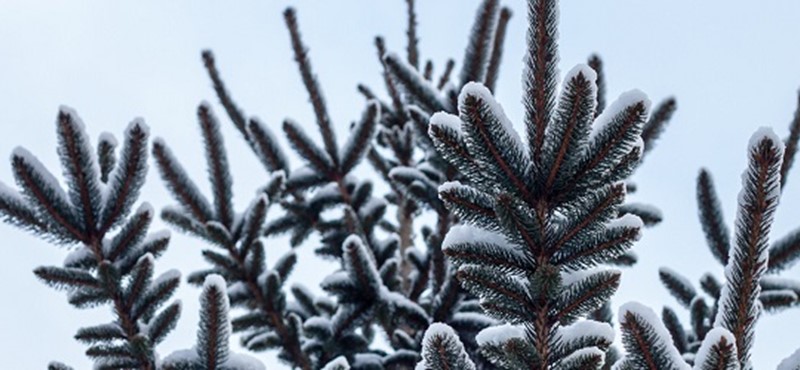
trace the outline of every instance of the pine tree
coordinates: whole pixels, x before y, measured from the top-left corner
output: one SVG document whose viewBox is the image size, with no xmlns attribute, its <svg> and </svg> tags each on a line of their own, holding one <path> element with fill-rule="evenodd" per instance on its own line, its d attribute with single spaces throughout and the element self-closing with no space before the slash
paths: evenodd
<svg viewBox="0 0 800 370">
<path fill-rule="evenodd" d="M 660 320 L 652 310 L 634 302 L 623 305 L 617 317 L 626 354 L 614 350 L 613 313 L 608 302 L 620 283 L 621 272 L 608 266 L 629 266 L 637 261 L 630 249 L 644 227 L 658 224 L 662 215 L 652 206 L 625 202 L 626 195 L 636 189 L 630 177 L 657 140 L 677 107 L 671 97 L 652 110 L 641 91 L 628 91 L 607 107 L 602 61 L 596 55 L 568 72 L 558 89 L 557 0 L 530 0 L 524 85 L 525 139 L 521 138 L 494 97 L 510 11 L 497 0 L 481 1 L 456 80 L 454 60 L 449 60 L 437 81 L 432 60 L 421 64 L 414 0 L 405 0 L 408 20 L 406 57 L 389 52 L 380 36 L 375 41 L 389 99 L 384 101 L 363 85 L 358 88 L 368 99 L 361 117 L 350 126 L 348 137 L 340 143 L 291 7 L 284 14 L 294 55 L 314 113 L 320 144 L 289 118 L 281 129 L 304 165 L 293 167 L 269 126 L 239 108 L 224 85 L 212 52 L 203 51 L 202 59 L 224 111 L 267 172 L 247 209 L 234 210 L 231 172 L 220 126 L 210 103 L 201 103 L 197 112 L 213 198 L 204 196 L 162 139 L 155 140 L 151 151 L 160 175 L 178 204 L 163 209 L 160 217 L 177 229 L 209 243 L 201 252 L 210 267 L 189 274 L 188 282 L 202 286 L 200 319 L 195 346 L 160 359 L 155 348 L 176 324 L 181 303 L 168 303 L 181 278 L 173 269 L 154 279 L 154 260 L 167 249 L 169 233 L 147 233 L 154 213 L 146 203 L 133 212 L 147 169 L 148 129 L 139 119 L 129 125 L 121 147 L 111 134 L 102 134 L 94 150 L 75 111 L 62 107 L 56 123 L 66 190 L 30 152 L 18 147 L 11 157 L 19 192 L 0 183 L 0 212 L 4 220 L 56 244 L 74 247 L 61 267 L 40 267 L 34 273 L 47 284 L 68 291 L 68 301 L 80 309 L 108 304 L 116 315 L 113 322 L 80 329 L 75 338 L 90 345 L 87 353 L 100 369 L 264 369 L 259 360 L 229 351 L 234 332 L 250 351 L 275 350 L 287 366 L 304 369 L 626 369 L 749 369 L 755 325 L 762 310 L 774 312 L 798 305 L 798 283 L 777 276 L 800 257 L 800 231 L 769 244 L 770 225 L 800 140 L 800 103 L 785 141 L 762 129 L 751 138 L 732 238 L 729 232 L 710 175 L 703 169 L 697 182 L 701 224 L 713 256 L 725 266 L 725 280 L 704 274 L 699 290 L 672 268 L 659 269 L 659 277 L 681 306 L 689 310 L 692 323 L 685 328 L 672 308 L 664 306 Z M 288 233 L 293 247 L 302 246 L 314 232 L 321 240 L 316 252 L 341 268 L 320 282 L 325 294 L 317 297 L 301 285 L 285 286 L 298 257 L 291 251 L 267 267 L 265 238 Z M 365 158 L 390 188 L 387 194 L 374 194 L 372 181 L 358 178 L 355 170 Z M 779 364 L 779 369 L 800 369 L 797 352 Z M 418 216 L 428 212 L 435 216 L 432 226 Z M 68 370 L 68 365 L 52 362 L 49 369 Z M 387 339 L 387 346 L 375 345 L 378 335 Z M 281 214 L 267 217 L 273 205 Z M 232 318 L 230 307 L 241 309 Z"/>
<path fill-rule="evenodd" d="M 115 317 L 113 321 L 79 329 L 74 339 L 89 345 L 85 355 L 93 359 L 97 369 L 135 368 L 156 370 L 156 347 L 175 326 L 181 311 L 180 301 L 168 302 L 178 286 L 181 274 L 176 270 L 170 270 L 154 278 L 155 259 L 166 251 L 170 236 L 167 232 L 147 233 L 153 218 L 152 206 L 144 202 L 134 211 L 147 170 L 148 127 L 140 118 L 131 122 L 125 132 L 122 146 L 117 154 L 118 143 L 111 134 L 103 133 L 98 141 L 97 152 L 93 149 L 83 123 L 72 108 L 61 107 L 56 120 L 58 139 L 57 151 L 65 178 L 66 191 L 54 176 L 32 153 L 18 146 L 11 155 L 12 168 L 20 192 L 0 183 L 0 212 L 4 220 L 55 244 L 67 246 L 72 249 L 65 259 L 63 266 L 43 266 L 35 269 L 33 273 L 46 284 L 66 292 L 69 303 L 80 310 L 105 305 L 111 307 Z M 53 369 L 70 369 L 66 365 L 54 362 L 49 367 Z"/>
</svg>

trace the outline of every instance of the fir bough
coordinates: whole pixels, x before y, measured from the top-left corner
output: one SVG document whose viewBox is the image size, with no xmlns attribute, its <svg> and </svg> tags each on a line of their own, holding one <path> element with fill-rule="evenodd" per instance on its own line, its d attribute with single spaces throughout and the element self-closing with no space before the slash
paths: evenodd
<svg viewBox="0 0 800 370">
<path fill-rule="evenodd" d="M 53 175 L 33 154 L 23 148 L 17 147 L 11 155 L 12 167 L 20 192 L 0 184 L 0 211 L 5 221 L 32 232 L 41 238 L 72 248 L 61 266 L 41 266 L 33 271 L 44 283 L 67 293 L 68 302 L 77 308 L 84 309 L 107 305 L 113 310 L 114 318 L 111 322 L 80 328 L 74 338 L 90 347 L 85 351 L 99 369 L 116 369 L 123 368 L 156 369 L 156 347 L 175 326 L 181 311 L 180 301 L 169 302 L 179 283 L 181 273 L 172 269 L 154 278 L 155 260 L 166 250 L 170 237 L 166 232 L 148 233 L 154 211 L 149 204 L 143 203 L 133 212 L 147 172 L 147 152 L 149 129 L 142 120 L 136 119 L 127 126 L 119 153 L 114 153 L 118 142 L 108 133 L 101 135 L 97 151 L 93 149 L 83 124 L 75 111 L 61 106 L 56 121 L 58 144 L 57 151 L 65 178 L 66 192 Z M 65 364 L 51 363 L 50 369 L 67 369 Z"/>
</svg>

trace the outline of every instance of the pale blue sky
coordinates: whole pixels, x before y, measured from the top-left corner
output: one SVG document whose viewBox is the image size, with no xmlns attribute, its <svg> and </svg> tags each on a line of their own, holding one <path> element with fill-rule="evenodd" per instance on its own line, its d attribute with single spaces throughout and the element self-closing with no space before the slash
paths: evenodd
<svg viewBox="0 0 800 370">
<path fill-rule="evenodd" d="M 324 89 L 340 138 L 350 121 L 358 117 L 364 102 L 354 88 L 362 81 L 380 90 L 380 72 L 372 42 L 376 34 L 385 35 L 390 50 L 405 50 L 405 17 L 403 0 L 363 1 L 151 1 L 143 2 L 3 0 L 0 9 L 0 153 L 9 153 L 17 144 L 27 147 L 52 169 L 56 168 L 54 120 L 60 103 L 76 108 L 95 139 L 104 130 L 119 135 L 132 117 L 143 116 L 156 136 L 164 137 L 204 189 L 205 172 L 195 114 L 196 105 L 205 98 L 222 114 L 199 58 L 200 49 L 212 47 L 230 90 L 245 111 L 276 127 L 287 115 L 310 127 L 314 120 L 292 58 L 281 14 L 286 5 L 295 5 L 312 61 Z M 564 1 L 561 8 L 561 71 L 566 71 L 595 51 L 605 58 L 610 100 L 631 87 L 645 91 L 654 102 L 674 93 L 680 106 L 667 132 L 636 177 L 641 190 L 633 199 L 657 204 L 666 216 L 663 224 L 648 231 L 636 248 L 641 263 L 626 271 L 614 304 L 636 299 L 660 311 L 663 302 L 676 306 L 657 280 L 657 266 L 668 265 L 696 281 L 707 269 L 721 277 L 722 270 L 707 251 L 696 214 L 694 190 L 697 170 L 706 165 L 714 174 L 728 223 L 732 223 L 748 137 L 760 126 L 770 125 L 783 137 L 794 111 L 800 78 L 799 22 L 800 2 L 688 1 Z M 78 312 L 67 305 L 64 295 L 40 284 L 30 271 L 38 265 L 60 264 L 67 252 L 5 225 L 0 226 L 6 257 L 0 260 L 0 274 L 5 298 L 0 306 L 0 345 L 5 369 L 42 369 L 51 360 L 61 360 L 81 369 L 90 367 L 83 354 L 85 347 L 71 339 L 78 327 L 110 319 L 107 308 Z M 439 71 L 447 57 L 461 58 L 478 0 L 418 0 L 422 58 L 433 58 Z M 505 1 L 516 12 L 511 20 L 497 95 L 510 118 L 521 128 L 520 80 L 526 23 L 523 0 Z M 759 323 L 753 357 L 757 369 L 770 369 L 799 346 L 800 309 L 765 317 Z M 244 206 L 264 178 L 260 167 L 226 119 L 224 131 L 231 154 L 237 205 Z M 197 289 L 183 285 L 178 294 L 184 303 L 184 314 L 175 333 L 160 347 L 162 354 L 193 345 L 197 316 Z M 156 264 L 161 271 L 178 266 L 185 273 L 203 266 L 199 241 L 176 235 L 166 255 Z M 791 173 L 772 235 L 781 236 L 800 225 L 800 170 Z M 302 248 L 295 280 L 314 285 L 334 266 L 312 257 L 313 243 Z M 159 209 L 172 202 L 152 169 L 142 198 Z M 270 262 L 287 249 L 285 240 L 268 241 Z M 1 161 L 0 180 L 12 183 L 8 161 Z M 273 354 L 256 355 L 277 370 Z M 793 268 L 785 276 L 800 278 L 800 268 Z"/>
</svg>

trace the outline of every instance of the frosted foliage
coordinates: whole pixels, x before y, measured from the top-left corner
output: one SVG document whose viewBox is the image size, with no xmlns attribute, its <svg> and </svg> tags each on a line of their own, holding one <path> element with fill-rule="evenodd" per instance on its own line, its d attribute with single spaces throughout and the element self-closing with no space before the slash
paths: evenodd
<svg viewBox="0 0 800 370">
<path fill-rule="evenodd" d="M 611 272 L 622 273 L 618 270 L 614 269 L 610 269 L 602 267 L 593 267 L 595 268 L 584 269 L 560 273 L 561 281 L 562 286 L 568 286 L 584 279 L 588 277 L 600 273 L 607 272 Z"/>
<path fill-rule="evenodd" d="M 5 184 L 1 182 L 0 183 L 0 197 L 16 200 L 14 201 L 24 201 L 21 197 L 18 192 L 13 189 Z"/>
<path fill-rule="evenodd" d="M 592 320 L 583 320 L 568 326 L 559 328 L 558 334 L 562 342 L 567 343 L 572 342 L 583 337 L 598 337 L 603 339 L 610 343 L 613 342 L 615 334 L 613 329 L 610 324 L 604 322 L 600 322 Z"/>
<path fill-rule="evenodd" d="M 72 265 L 79 262 L 87 259 L 94 258 L 94 254 L 87 246 L 81 246 L 67 254 L 64 260 L 63 264 L 67 266 Z"/>
<path fill-rule="evenodd" d="M 639 230 L 635 236 L 634 240 L 639 240 L 641 237 L 641 230 L 644 225 L 642 220 L 640 217 L 630 213 L 628 213 L 616 219 L 609 221 L 606 225 L 607 229 L 622 228 L 634 228 Z"/>
<path fill-rule="evenodd" d="M 358 212 L 360 217 L 365 218 L 369 215 L 374 213 L 378 208 L 386 206 L 385 200 L 378 198 L 371 198 L 368 202 L 361 207 Z"/>
<path fill-rule="evenodd" d="M 800 370 L 800 348 L 787 358 L 781 361 L 776 370 Z"/>
<path fill-rule="evenodd" d="M 317 316 L 315 316 L 310 318 L 305 321 L 304 325 L 308 327 L 325 327 L 330 328 L 327 330 L 331 331 L 331 323 L 330 319 L 323 317 Z"/>
<path fill-rule="evenodd" d="M 166 282 L 172 280 L 180 279 L 181 274 L 179 270 L 175 269 L 171 269 L 166 271 L 156 278 L 151 285 L 155 287 L 165 283 Z M 141 258 L 145 258 L 149 255 L 151 260 L 153 258 L 149 253 Z M 224 286 L 223 284 L 223 292 L 224 290 Z"/>
<path fill-rule="evenodd" d="M 484 243 L 493 244 L 498 246 L 511 248 L 510 242 L 509 244 L 503 235 L 472 226 L 464 225 L 458 225 L 451 228 L 449 232 L 446 235 L 442 245 L 442 249 L 446 249 L 450 246 L 465 243 Z"/>
<path fill-rule="evenodd" d="M 463 370 L 469 370 L 474 369 L 474 365 L 468 360 L 468 356 L 464 348 L 461 344 L 455 331 L 449 325 L 442 323 L 432 323 L 425 332 L 422 345 L 424 349 L 423 352 L 423 360 L 418 363 L 415 369 L 420 370 L 424 370 L 435 369 L 426 360 L 426 352 L 433 351 L 437 352 L 436 357 L 443 356 L 462 363 L 460 364 L 468 367 Z M 437 343 L 441 343 L 452 351 L 452 346 L 448 346 L 448 342 L 451 344 L 457 344 L 458 348 L 457 352 L 453 351 L 452 353 L 446 354 L 441 353 L 437 348 Z M 456 355 L 456 358 L 452 358 L 452 355 Z"/>
<path fill-rule="evenodd" d="M 732 333 L 726 329 L 721 327 L 715 327 L 707 333 L 705 338 L 702 343 L 695 356 L 695 365 L 694 369 L 698 370 L 702 369 L 702 365 L 709 359 L 713 346 L 719 343 L 722 338 L 724 338 L 728 344 L 733 344 L 735 346 L 736 340 Z"/>
<path fill-rule="evenodd" d="M 409 77 L 415 80 L 414 84 L 419 85 L 424 85 L 432 91 L 437 91 L 436 87 L 432 85 L 430 81 L 423 79 L 421 74 L 414 73 L 409 75 Z M 406 68 L 410 70 L 414 70 L 414 67 L 407 63 L 405 58 L 401 57 L 401 56 L 394 52 L 388 52 L 385 57 L 387 59 L 392 59 L 400 63 L 404 64 Z"/>
<path fill-rule="evenodd" d="M 573 359 L 577 359 L 585 356 L 590 355 L 594 357 L 600 357 L 602 358 L 606 355 L 603 351 L 596 347 L 587 347 L 575 351 L 565 358 L 565 363 Z"/>
<path fill-rule="evenodd" d="M 462 89 L 458 99 L 460 107 L 462 106 L 467 96 L 472 96 L 477 98 L 489 106 L 489 109 L 501 124 L 504 131 L 517 147 L 519 152 L 527 157 L 528 149 L 513 126 L 512 122 L 507 117 L 502 107 L 494 98 L 489 90 L 483 84 L 476 82 L 468 82 Z"/>
<path fill-rule="evenodd" d="M 663 218 L 663 215 L 660 209 L 653 205 L 649 204 L 641 203 L 629 202 L 625 204 L 625 208 L 633 210 L 637 210 L 645 214 L 651 214 L 660 218 Z"/>
<path fill-rule="evenodd" d="M 219 368 L 221 370 L 266 370 L 266 367 L 257 359 L 248 355 L 231 353 L 228 358 Z M 198 355 L 196 347 L 191 349 L 179 350 L 172 353 L 162 360 L 160 368 L 172 368 L 176 366 L 184 366 L 187 364 L 194 364 L 199 367 L 202 361 Z"/>
<path fill-rule="evenodd" d="M 112 133 L 106 132 L 102 132 L 99 136 L 99 141 L 108 143 L 109 145 L 113 147 L 117 147 L 118 146 L 118 142 L 116 138 Z"/>
<path fill-rule="evenodd" d="M 203 289 L 204 291 L 203 296 L 206 296 L 205 292 L 213 288 L 221 292 L 222 292 L 222 305 L 221 310 L 226 313 L 226 318 L 230 308 L 230 304 L 227 293 L 227 284 L 225 280 L 222 276 L 213 273 L 205 278 Z M 225 336 L 229 338 L 231 331 L 231 326 L 229 321 L 225 327 L 226 332 Z M 161 275 L 157 280 L 162 279 L 166 275 L 170 274 L 171 270 Z M 177 275 L 179 278 L 179 273 Z"/>
<path fill-rule="evenodd" d="M 458 181 L 447 181 L 449 182 L 445 182 L 438 187 L 438 192 L 441 193 L 445 192 L 462 187 L 463 185 Z"/>
<path fill-rule="evenodd" d="M 324 370 L 345 370 L 350 369 L 349 363 L 348 362 L 345 357 L 341 356 L 340 356 L 335 359 L 331 361 L 321 369 Z"/>
<path fill-rule="evenodd" d="M 238 354 L 232 353 L 222 367 L 225 369 L 236 370 L 266 370 L 266 367 L 257 359 L 251 356 L 243 354 Z"/>
<path fill-rule="evenodd" d="M 729 251 L 729 262 L 725 269 L 725 276 L 728 283 L 724 285 L 720 294 L 720 307 L 716 316 L 714 326 L 725 326 L 726 316 L 738 311 L 736 295 L 742 294 L 731 289 L 731 283 L 740 280 L 734 275 L 741 270 L 739 256 L 749 256 L 747 243 L 738 243 L 734 243 Z M 737 238 L 743 235 L 750 236 L 748 230 L 751 225 L 747 225 L 745 221 L 748 215 L 743 213 L 748 204 L 757 200 L 748 199 L 747 191 L 752 189 L 753 185 L 748 178 L 748 174 L 754 169 L 748 168 L 742 174 L 742 186 L 738 196 L 738 204 L 735 225 L 735 234 Z M 778 153 L 784 152 L 784 144 L 771 128 L 762 127 L 751 136 L 748 146 L 748 153 L 752 153 L 763 140 L 770 140 Z M 769 249 L 766 241 L 768 237 L 763 232 L 758 234 L 756 264 L 766 266 L 769 255 Z M 775 187 L 766 190 L 771 191 L 764 196 L 776 203 L 780 197 L 780 181 L 775 181 Z M 760 306 L 754 302 L 748 308 L 747 316 L 755 318 L 760 314 Z M 755 298 L 760 292 L 760 286 L 756 283 L 752 292 Z M 771 213 L 768 218 L 760 221 L 762 224 L 771 225 Z M 761 269 L 754 278 L 760 280 L 765 270 Z M 779 157 L 775 167 L 780 168 L 782 155 Z M 752 326 L 746 330 L 752 338 Z M 749 348 L 739 348 L 740 351 L 749 351 Z M 767 184 L 771 179 L 766 179 Z M 769 232 L 769 226 L 765 229 Z"/>
<path fill-rule="evenodd" d="M 590 95 L 595 96 L 597 92 L 597 87 L 596 83 L 597 77 L 597 73 L 592 68 L 585 64 L 578 64 L 569 71 L 565 76 L 563 86 L 567 84 L 567 82 L 575 78 L 578 74 L 582 74 L 586 80 L 590 82 L 590 84 L 592 91 Z"/>
<path fill-rule="evenodd" d="M 767 285 L 773 287 L 779 286 L 796 292 L 800 292 L 800 281 L 773 276 L 763 276 L 760 281 L 762 285 Z"/>
<path fill-rule="evenodd" d="M 658 339 L 659 344 L 663 347 L 663 351 L 671 360 L 672 364 L 676 365 L 681 370 L 688 370 L 691 368 L 683 361 L 682 357 L 672 344 L 672 338 L 660 319 L 653 310 L 638 302 L 629 302 L 620 307 L 618 319 L 621 325 L 627 322 L 626 314 L 630 312 L 651 327 Z"/>
<path fill-rule="evenodd" d="M 29 166 L 33 168 L 40 176 L 42 181 L 46 183 L 46 186 L 50 188 L 62 199 L 66 199 L 66 195 L 60 185 L 57 179 L 46 168 L 39 160 L 38 158 L 26 149 L 21 147 L 16 147 L 12 152 L 12 157 L 19 157 Z"/>
<path fill-rule="evenodd" d="M 617 115 L 622 112 L 628 107 L 640 101 L 644 103 L 646 112 L 649 112 L 651 103 L 646 94 L 638 89 L 634 89 L 623 93 L 609 106 L 596 118 L 591 135 L 592 138 L 599 132 L 603 130 L 613 119 Z"/>
<path fill-rule="evenodd" d="M 525 329 L 521 326 L 506 324 L 495 326 L 486 328 L 480 331 L 475 338 L 479 346 L 494 344 L 496 345 L 504 343 L 510 339 L 519 338 L 525 338 Z"/>
<path fill-rule="evenodd" d="M 448 113 L 441 112 L 437 112 L 432 115 L 430 119 L 430 127 L 437 126 L 444 127 L 459 133 L 462 134 L 461 125 L 462 123 L 459 117 Z M 429 134 L 431 132 L 429 127 Z"/>
</svg>

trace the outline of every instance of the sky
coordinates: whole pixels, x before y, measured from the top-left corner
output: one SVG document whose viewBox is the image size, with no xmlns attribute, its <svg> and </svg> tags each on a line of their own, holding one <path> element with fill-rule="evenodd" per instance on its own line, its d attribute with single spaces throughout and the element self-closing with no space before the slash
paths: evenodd
<svg viewBox="0 0 800 370">
<path fill-rule="evenodd" d="M 385 36 L 389 50 L 404 52 L 405 12 L 403 0 L 366 1 L 346 0 L 333 1 L 287 0 L 225 2 L 204 0 L 148 1 L 143 2 L 2 0 L 0 12 L 0 153 L 9 153 L 20 144 L 34 153 L 53 171 L 58 173 L 54 124 L 59 105 L 75 107 L 94 139 L 104 130 L 119 136 L 134 117 L 144 117 L 155 137 L 163 137 L 204 190 L 208 190 L 195 111 L 200 102 L 207 99 L 222 118 L 223 114 L 200 61 L 200 50 L 211 48 L 231 93 L 248 115 L 256 115 L 276 131 L 284 118 L 291 117 L 313 131 L 313 115 L 292 56 L 281 13 L 288 4 L 297 8 L 301 28 L 340 138 L 345 136 L 349 123 L 359 117 L 364 103 L 354 87 L 361 82 L 381 91 L 381 72 L 372 42 L 375 35 Z M 636 299 L 660 312 L 662 305 L 678 306 L 658 281 L 658 266 L 669 266 L 696 282 L 706 271 L 722 278 L 722 269 L 706 248 L 696 211 L 695 182 L 700 167 L 712 171 L 728 225 L 732 225 L 749 136 L 761 126 L 771 126 L 783 138 L 796 106 L 800 75 L 800 55 L 796 35 L 800 35 L 800 2 L 664 1 L 605 0 L 601 1 L 563 1 L 560 10 L 560 70 L 567 71 L 596 51 L 604 57 L 609 100 L 634 87 L 643 90 L 655 103 L 672 94 L 680 106 L 667 131 L 634 177 L 640 189 L 631 200 L 654 204 L 664 212 L 664 223 L 646 231 L 635 249 L 641 260 L 634 268 L 625 269 L 614 306 Z M 71 339 L 78 328 L 111 320 L 109 309 L 76 310 L 67 304 L 64 294 L 42 285 L 31 272 L 36 266 L 61 264 L 69 249 L 56 247 L 4 224 L 0 228 L 4 258 L 0 259 L 0 341 L 5 369 L 43 369 L 50 360 L 60 360 L 80 369 L 91 367 L 84 355 L 85 346 Z M 421 57 L 434 60 L 437 73 L 450 56 L 460 62 L 478 0 L 417 0 Z M 504 0 L 513 10 L 496 94 L 517 129 L 522 130 L 521 78 L 526 22 L 524 1 Z M 795 329 L 800 326 L 800 309 L 761 317 L 752 354 L 756 369 L 770 369 L 800 346 Z M 223 131 L 234 175 L 235 204 L 242 210 L 267 176 L 228 120 L 223 117 Z M 183 283 L 177 295 L 185 308 L 178 327 L 158 349 L 162 355 L 194 345 L 198 290 Z M 184 274 L 205 267 L 200 255 L 203 242 L 174 233 L 170 249 L 157 263 L 157 272 L 179 267 Z M 800 170 L 791 172 L 771 235 L 781 237 L 800 225 Z M 336 266 L 313 257 L 313 240 L 298 250 L 300 262 L 292 280 L 313 287 Z M 141 197 L 159 209 L 173 203 L 153 168 Z M 267 240 L 269 264 L 289 249 L 285 239 Z M 0 182 L 13 184 L 9 162 L 0 160 Z M 269 369 L 286 368 L 275 362 L 274 353 L 258 353 Z M 800 278 L 800 267 L 794 267 L 783 276 Z M 363 165 L 359 173 L 370 177 L 370 169 Z M 156 221 L 153 231 L 168 228 Z M 686 312 L 677 308 L 686 323 Z"/>
</svg>

